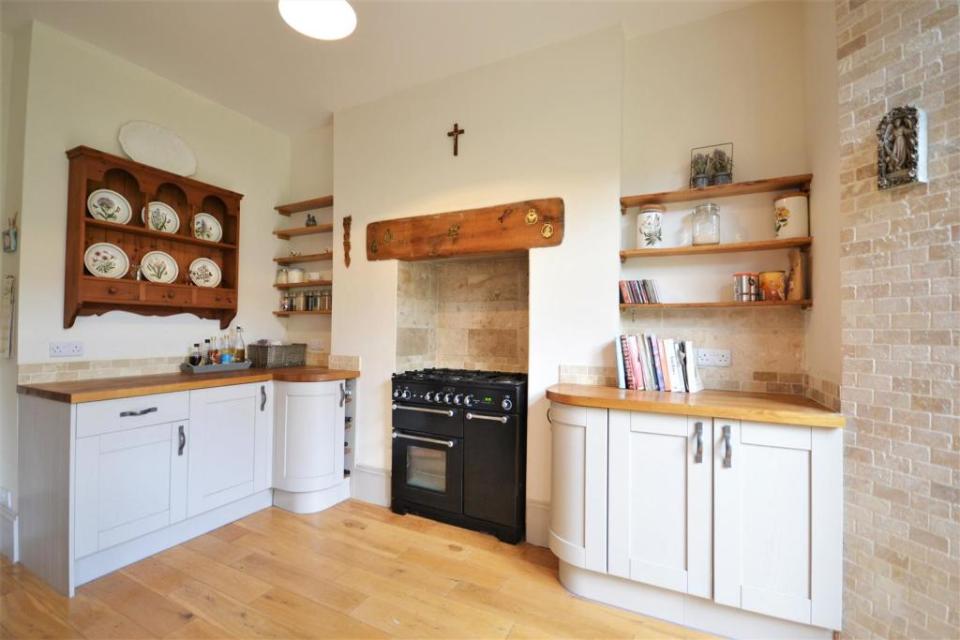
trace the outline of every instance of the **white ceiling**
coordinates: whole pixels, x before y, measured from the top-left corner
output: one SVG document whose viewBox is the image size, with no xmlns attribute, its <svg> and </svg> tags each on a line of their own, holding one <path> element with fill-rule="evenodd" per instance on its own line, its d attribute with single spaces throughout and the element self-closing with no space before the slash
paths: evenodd
<svg viewBox="0 0 960 640">
<path fill-rule="evenodd" d="M 750 0 L 574 1 L 352 1 L 358 16 L 358 28 L 352 36 L 336 43 L 311 40 L 286 27 L 279 16 L 275 2 L 266 0 L 242 1 L 98 1 L 1 0 L 0 23 L 4 32 L 12 32 L 34 19 L 99 46 L 282 132 L 295 134 L 327 122 L 332 112 L 389 95 L 395 92 L 577 36 L 620 24 L 629 36 L 657 31 L 747 5 Z"/>
</svg>

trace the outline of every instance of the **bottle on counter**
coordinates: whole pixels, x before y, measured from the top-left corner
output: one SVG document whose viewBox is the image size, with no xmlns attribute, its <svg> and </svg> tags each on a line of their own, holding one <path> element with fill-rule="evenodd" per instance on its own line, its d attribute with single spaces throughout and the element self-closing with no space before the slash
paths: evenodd
<svg viewBox="0 0 960 640">
<path fill-rule="evenodd" d="M 205 339 L 202 352 L 202 362 L 204 365 L 208 365 L 212 364 L 211 342 L 210 339 Z"/>
<path fill-rule="evenodd" d="M 211 343 L 210 360 L 212 364 L 220 364 L 219 340 L 216 336 L 207 341 Z"/>
<path fill-rule="evenodd" d="M 196 366 L 201 364 L 203 360 L 199 343 L 194 343 L 193 348 L 190 353 L 188 360 L 191 365 Z"/>
<path fill-rule="evenodd" d="M 235 334 L 234 351 L 234 357 L 236 362 L 244 362 L 246 354 L 245 351 L 245 344 L 242 335 L 242 327 L 238 326 L 237 325 Z"/>
</svg>

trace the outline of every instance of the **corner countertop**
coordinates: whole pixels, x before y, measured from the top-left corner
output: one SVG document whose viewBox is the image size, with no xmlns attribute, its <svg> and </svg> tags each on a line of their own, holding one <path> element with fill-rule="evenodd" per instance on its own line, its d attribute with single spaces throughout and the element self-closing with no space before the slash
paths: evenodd
<svg viewBox="0 0 960 640">
<path fill-rule="evenodd" d="M 318 382 L 359 378 L 360 371 L 332 369 L 317 367 L 291 367 L 289 368 L 267 369 L 250 368 L 245 370 L 206 374 L 173 373 L 167 374 L 94 379 L 75 381 L 18 385 L 18 393 L 73 404 L 130 397 L 267 381 L 302 382 Z"/>
<path fill-rule="evenodd" d="M 791 395 L 707 390 L 692 394 L 626 390 L 611 387 L 573 384 L 556 384 L 548 388 L 546 395 L 552 401 L 576 406 L 627 410 L 669 414 L 724 418 L 781 424 L 831 428 L 842 428 L 845 424 L 844 416 L 803 397 Z"/>
</svg>

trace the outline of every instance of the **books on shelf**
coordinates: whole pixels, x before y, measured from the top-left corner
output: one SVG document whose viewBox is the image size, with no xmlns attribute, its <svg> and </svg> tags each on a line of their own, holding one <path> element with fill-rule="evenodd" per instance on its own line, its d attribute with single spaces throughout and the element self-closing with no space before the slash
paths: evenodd
<svg viewBox="0 0 960 640">
<path fill-rule="evenodd" d="M 620 280 L 619 283 L 621 304 L 637 304 L 660 303 L 661 299 L 655 281 L 648 279 L 640 280 Z"/>
<path fill-rule="evenodd" d="M 693 342 L 669 338 L 659 338 L 654 334 L 620 335 L 615 342 L 615 346 L 618 374 L 618 386 L 622 389 L 695 393 L 704 389 L 696 365 L 696 351 Z"/>
</svg>

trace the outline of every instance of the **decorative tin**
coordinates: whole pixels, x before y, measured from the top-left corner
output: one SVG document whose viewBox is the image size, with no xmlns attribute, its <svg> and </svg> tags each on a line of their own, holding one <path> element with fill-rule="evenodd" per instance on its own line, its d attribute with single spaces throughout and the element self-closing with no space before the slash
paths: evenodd
<svg viewBox="0 0 960 640">
<path fill-rule="evenodd" d="M 766 271 L 759 273 L 759 283 L 761 300 L 766 301 L 781 301 L 785 299 L 785 271 Z"/>
<path fill-rule="evenodd" d="M 739 302 L 749 302 L 758 300 L 759 287 L 758 282 L 759 274 L 754 272 L 739 272 L 734 274 L 734 289 L 735 295 L 734 299 Z"/>
</svg>

